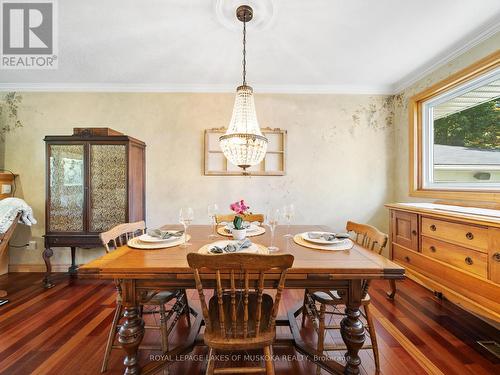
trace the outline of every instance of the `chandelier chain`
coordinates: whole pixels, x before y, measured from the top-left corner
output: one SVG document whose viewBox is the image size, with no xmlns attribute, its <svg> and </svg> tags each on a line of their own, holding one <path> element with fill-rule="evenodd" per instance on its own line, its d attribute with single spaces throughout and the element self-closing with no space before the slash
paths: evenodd
<svg viewBox="0 0 500 375">
<path fill-rule="evenodd" d="M 243 85 L 246 85 L 246 16 L 244 17 L 243 26 L 243 58 L 242 62 L 243 68 Z"/>
</svg>

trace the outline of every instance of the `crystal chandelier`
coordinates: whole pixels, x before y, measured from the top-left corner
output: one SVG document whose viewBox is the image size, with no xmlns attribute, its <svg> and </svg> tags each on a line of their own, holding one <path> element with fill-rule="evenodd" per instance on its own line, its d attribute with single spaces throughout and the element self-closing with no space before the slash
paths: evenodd
<svg viewBox="0 0 500 375">
<path fill-rule="evenodd" d="M 227 132 L 219 138 L 221 148 L 224 155 L 231 163 L 240 167 L 245 171 L 248 167 L 259 164 L 264 158 L 266 153 L 268 140 L 262 135 L 256 115 L 252 88 L 246 84 L 246 23 L 252 19 L 253 15 L 253 11 L 251 7 L 243 5 L 237 8 L 236 14 L 237 18 L 243 23 L 243 84 L 237 88 L 235 101 L 231 120 Z"/>
</svg>

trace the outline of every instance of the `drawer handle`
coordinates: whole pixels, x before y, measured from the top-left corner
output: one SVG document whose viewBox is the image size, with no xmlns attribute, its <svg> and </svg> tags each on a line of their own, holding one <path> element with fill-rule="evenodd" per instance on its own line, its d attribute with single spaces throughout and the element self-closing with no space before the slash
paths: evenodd
<svg viewBox="0 0 500 375">
<path fill-rule="evenodd" d="M 468 257 L 465 258 L 465 263 L 468 265 L 472 265 L 473 263 L 473 262 L 472 258 L 468 256 Z"/>
<path fill-rule="evenodd" d="M 408 256 L 404 256 L 406 257 L 404 258 L 406 262 L 410 262 L 410 258 Z"/>
<path fill-rule="evenodd" d="M 436 247 L 434 246 L 430 246 L 430 251 L 432 252 L 436 252 Z"/>
<path fill-rule="evenodd" d="M 416 230 L 412 230 L 411 234 L 412 232 L 412 235 L 416 236 L 417 235 L 417 231 Z"/>
<path fill-rule="evenodd" d="M 467 232 L 466 234 L 466 238 L 469 240 L 471 240 L 475 237 L 474 236 L 471 232 Z"/>
<path fill-rule="evenodd" d="M 492 257 L 493 257 L 493 258 L 496 262 L 500 262 L 500 252 L 495 252 L 497 253 L 494 253 Z"/>
<path fill-rule="evenodd" d="M 437 228 L 436 227 L 433 223 L 431 226 L 430 224 L 430 230 L 432 231 L 436 231 Z"/>
</svg>

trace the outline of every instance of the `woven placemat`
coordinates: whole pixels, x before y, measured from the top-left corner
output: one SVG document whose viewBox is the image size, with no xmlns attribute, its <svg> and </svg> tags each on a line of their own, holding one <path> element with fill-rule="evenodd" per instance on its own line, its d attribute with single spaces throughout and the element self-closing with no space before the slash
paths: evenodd
<svg viewBox="0 0 500 375">
<path fill-rule="evenodd" d="M 160 249 L 178 246 L 184 243 L 184 236 L 174 241 L 166 242 L 151 243 L 147 243 L 140 241 L 137 237 L 129 240 L 127 243 L 128 246 L 135 249 L 142 249 L 147 250 Z M 188 233 L 187 238 L 188 242 L 191 237 Z"/>
<path fill-rule="evenodd" d="M 247 230 L 246 237 L 251 237 L 261 235 L 265 233 L 266 231 L 264 227 L 260 227 L 260 225 L 257 230 L 249 232 Z M 219 226 L 217 229 L 217 233 L 223 236 L 230 237 L 232 237 L 232 234 L 227 232 L 225 226 Z"/>
<path fill-rule="evenodd" d="M 333 251 L 339 251 L 348 250 L 352 248 L 354 244 L 351 239 L 346 239 L 339 243 L 335 244 L 327 245 L 322 245 L 313 243 L 307 241 L 302 238 L 302 233 L 298 233 L 293 238 L 294 242 L 301 246 L 313 249 Z"/>
</svg>

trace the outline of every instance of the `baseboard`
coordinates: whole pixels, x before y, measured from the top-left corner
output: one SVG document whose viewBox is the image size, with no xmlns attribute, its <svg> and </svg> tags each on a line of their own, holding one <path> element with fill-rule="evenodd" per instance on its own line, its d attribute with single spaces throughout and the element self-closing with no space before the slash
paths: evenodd
<svg viewBox="0 0 500 375">
<path fill-rule="evenodd" d="M 46 272 L 46 268 L 45 265 L 39 264 L 9 264 L 9 272 Z M 52 264 L 52 272 L 68 272 L 68 267 L 69 269 L 70 264 Z"/>
</svg>

